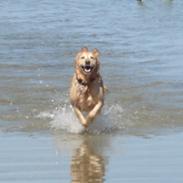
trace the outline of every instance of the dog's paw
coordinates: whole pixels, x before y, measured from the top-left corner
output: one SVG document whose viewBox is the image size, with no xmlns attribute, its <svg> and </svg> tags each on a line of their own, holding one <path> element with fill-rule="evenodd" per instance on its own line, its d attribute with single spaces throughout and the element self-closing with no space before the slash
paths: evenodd
<svg viewBox="0 0 183 183">
<path fill-rule="evenodd" d="M 85 129 L 86 128 L 88 127 L 88 123 L 86 119 L 84 120 L 82 120 L 81 123 Z"/>
<path fill-rule="evenodd" d="M 88 128 L 88 124 L 86 123 L 87 124 L 83 124 L 84 128 Z"/>
</svg>

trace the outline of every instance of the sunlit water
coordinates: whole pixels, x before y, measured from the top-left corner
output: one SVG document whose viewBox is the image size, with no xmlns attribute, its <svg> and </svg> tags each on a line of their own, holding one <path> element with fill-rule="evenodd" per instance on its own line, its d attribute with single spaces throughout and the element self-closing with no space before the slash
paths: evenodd
<svg viewBox="0 0 183 183">
<path fill-rule="evenodd" d="M 32 0 L 1 0 L 0 5 L 0 131 L 7 133 L 0 133 L 0 182 L 70 182 L 103 182 L 132 182 L 136 183 L 149 182 L 182 182 L 182 134 L 183 124 L 183 18 L 183 0 L 146 0 L 142 1 L 130 0 L 80 0 L 54 1 L 44 0 L 40 1 Z M 82 46 L 87 46 L 91 49 L 98 48 L 101 53 L 101 72 L 105 85 L 110 89 L 106 96 L 103 110 L 94 123 L 85 131 L 75 116 L 69 103 L 68 92 L 71 78 L 74 71 L 73 66 L 74 56 Z M 166 135 L 161 138 L 157 135 Z"/>
</svg>

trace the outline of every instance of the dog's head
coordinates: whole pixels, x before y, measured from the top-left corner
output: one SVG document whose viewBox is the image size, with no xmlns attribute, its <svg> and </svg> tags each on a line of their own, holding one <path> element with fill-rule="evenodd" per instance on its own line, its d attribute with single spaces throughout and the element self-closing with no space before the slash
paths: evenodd
<svg viewBox="0 0 183 183">
<path fill-rule="evenodd" d="M 91 52 L 90 52 L 87 47 L 83 48 L 77 53 L 75 61 L 75 68 L 77 73 L 80 74 L 81 74 L 88 77 L 91 76 L 92 76 L 98 73 L 99 72 L 99 68 L 100 64 L 99 61 L 98 57 L 99 59 L 99 54 L 100 54 L 98 50 L 96 49 L 95 49 Z"/>
</svg>

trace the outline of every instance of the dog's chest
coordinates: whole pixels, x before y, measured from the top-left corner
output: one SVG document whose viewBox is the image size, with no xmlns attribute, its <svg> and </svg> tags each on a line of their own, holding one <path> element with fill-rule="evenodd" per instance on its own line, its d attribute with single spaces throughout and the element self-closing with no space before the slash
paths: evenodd
<svg viewBox="0 0 183 183">
<path fill-rule="evenodd" d="M 78 102 L 81 109 L 87 111 L 87 110 L 91 110 L 96 104 L 98 100 L 97 92 L 96 90 L 92 90 L 86 87 L 83 87 L 81 91 L 80 89 L 79 101 Z"/>
</svg>

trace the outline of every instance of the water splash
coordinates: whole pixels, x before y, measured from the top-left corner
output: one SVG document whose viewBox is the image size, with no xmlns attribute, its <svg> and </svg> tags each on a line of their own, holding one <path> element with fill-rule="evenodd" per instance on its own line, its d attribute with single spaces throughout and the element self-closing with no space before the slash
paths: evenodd
<svg viewBox="0 0 183 183">
<path fill-rule="evenodd" d="M 96 134 L 103 133 L 109 133 L 115 130 L 119 130 L 124 127 L 120 121 L 121 117 L 122 119 L 123 109 L 120 105 L 116 104 L 111 106 L 106 105 L 103 109 L 102 113 L 98 116 L 97 116 L 96 120 L 92 123 L 91 124 L 87 130 L 86 131 L 77 118 L 71 106 L 67 104 L 65 104 L 65 105 L 52 112 L 43 112 L 38 115 L 39 118 L 46 119 L 44 118 L 50 119 L 50 126 L 52 129 L 59 130 L 64 130 L 70 133 L 81 133 L 85 131 L 89 132 L 90 133 L 98 133 Z"/>
<path fill-rule="evenodd" d="M 53 120 L 50 121 L 50 124 L 51 128 L 58 130 L 59 129 L 65 130 L 71 133 L 79 133 L 83 132 L 84 128 L 83 127 L 78 120 L 74 114 L 74 113 L 71 106 L 69 105 L 64 105 L 64 106 L 60 108 L 55 111 L 55 115 Z"/>
</svg>

